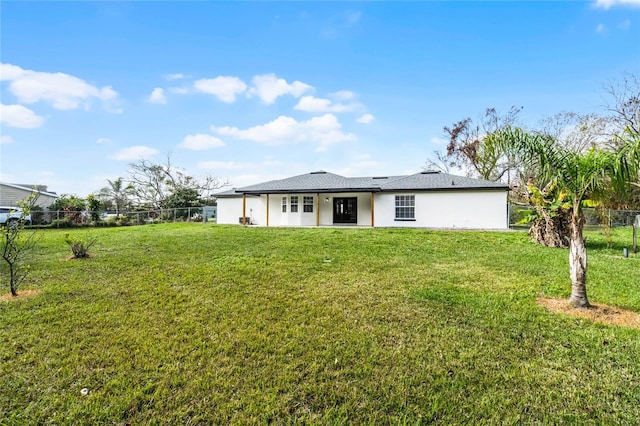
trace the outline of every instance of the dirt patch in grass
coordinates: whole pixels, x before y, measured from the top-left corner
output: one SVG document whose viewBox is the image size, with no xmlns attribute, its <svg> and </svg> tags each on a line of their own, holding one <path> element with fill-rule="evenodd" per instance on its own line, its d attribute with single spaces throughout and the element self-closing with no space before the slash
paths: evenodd
<svg viewBox="0 0 640 426">
<path fill-rule="evenodd" d="M 589 319 L 595 322 L 611 325 L 615 325 L 636 328 L 640 328 L 640 313 L 602 304 L 593 304 L 589 309 L 577 309 L 570 305 L 566 299 L 538 298 L 537 303 L 552 312 L 557 313 L 561 313 Z"/>
<path fill-rule="evenodd" d="M 17 300 L 25 298 L 34 296 L 40 293 L 40 290 L 23 290 L 18 292 L 18 296 L 12 296 L 11 293 L 1 294 L 0 297 L 0 301 L 11 300 Z"/>
</svg>

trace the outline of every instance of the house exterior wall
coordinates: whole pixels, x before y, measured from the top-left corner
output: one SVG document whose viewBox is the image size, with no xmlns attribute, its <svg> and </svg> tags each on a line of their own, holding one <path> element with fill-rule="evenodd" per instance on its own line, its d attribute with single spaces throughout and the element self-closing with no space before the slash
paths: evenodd
<svg viewBox="0 0 640 426">
<path fill-rule="evenodd" d="M 507 206 L 507 191 L 460 191 L 449 191 L 374 193 L 375 227 L 414 227 L 480 229 L 508 229 Z M 296 194 L 270 194 L 269 199 L 269 226 L 316 226 L 318 201 L 316 193 L 298 193 Z M 371 192 L 363 193 L 321 193 L 319 199 L 319 226 L 333 226 L 333 203 L 335 197 L 343 198 L 356 197 L 358 201 L 357 222 L 356 226 L 371 226 Z M 242 197 L 218 199 L 218 211 L 217 224 L 238 224 L 242 213 Z M 246 213 L 254 225 L 267 226 L 267 196 L 263 195 L 259 197 L 247 196 Z M 395 216 L 395 195 L 415 195 L 415 221 L 396 221 Z M 312 196 L 314 201 L 313 213 L 305 213 L 303 207 L 303 196 Z M 298 212 L 292 214 L 290 200 L 292 195 L 298 197 Z M 282 213 L 282 197 L 287 197 L 287 213 Z M 355 226 L 352 224 L 345 224 L 342 226 Z"/>
<path fill-rule="evenodd" d="M 406 192 L 388 193 L 377 193 L 375 199 L 375 225 L 383 227 L 419 227 L 442 228 L 485 229 L 508 229 L 507 202 L 507 191 L 459 191 Z M 415 221 L 396 221 L 395 216 L 395 195 L 415 195 Z"/>
<path fill-rule="evenodd" d="M 18 202 L 30 196 L 33 191 L 30 191 L 2 184 L 0 184 L 0 205 L 11 207 L 15 207 Z M 41 193 L 34 205 L 44 208 L 49 207 L 56 199 L 55 197 Z"/>
<path fill-rule="evenodd" d="M 315 226 L 317 215 L 317 203 L 316 194 L 310 193 L 297 193 L 293 194 L 274 194 L 270 195 L 269 224 L 277 226 Z M 313 198 L 313 212 L 304 212 L 303 200 L 305 196 Z M 291 196 L 298 196 L 298 212 L 291 212 Z M 286 213 L 282 213 L 283 198 L 286 197 L 287 205 L 287 209 Z"/>
<path fill-rule="evenodd" d="M 356 193 L 320 194 L 318 207 L 318 197 L 316 193 L 295 193 L 291 194 L 269 194 L 269 226 L 316 226 L 318 217 L 317 210 L 319 206 L 319 226 L 333 226 L 333 197 L 357 197 L 358 203 L 357 226 L 371 226 L 371 193 Z M 238 224 L 242 213 L 242 197 L 225 198 L 218 199 L 218 211 L 217 224 Z M 258 197 L 247 197 L 247 216 L 251 216 L 252 224 L 265 226 L 267 222 L 267 195 L 262 195 Z M 313 198 L 313 212 L 304 212 L 303 201 L 305 196 Z M 291 196 L 298 196 L 298 212 L 291 212 Z M 286 196 L 287 204 L 286 214 L 282 212 L 282 200 Z"/>
<path fill-rule="evenodd" d="M 334 225 L 333 220 L 333 208 L 334 198 L 346 198 L 357 197 L 357 223 L 355 226 L 371 226 L 371 195 L 370 191 L 365 193 L 350 193 L 328 194 L 321 194 L 321 203 L 322 207 L 320 213 L 321 213 L 320 222 L 321 225 L 329 226 Z M 341 226 L 354 226 L 353 224 L 338 224 Z M 326 201 L 327 197 L 330 201 Z"/>
<path fill-rule="evenodd" d="M 219 224 L 239 224 L 239 220 L 242 216 L 243 208 L 243 197 L 234 197 L 232 198 L 219 198 L 217 201 L 217 215 L 216 222 Z M 260 224 L 261 198 L 246 196 L 246 216 L 251 218 L 252 222 L 260 225 L 264 224 L 264 220 Z"/>
</svg>

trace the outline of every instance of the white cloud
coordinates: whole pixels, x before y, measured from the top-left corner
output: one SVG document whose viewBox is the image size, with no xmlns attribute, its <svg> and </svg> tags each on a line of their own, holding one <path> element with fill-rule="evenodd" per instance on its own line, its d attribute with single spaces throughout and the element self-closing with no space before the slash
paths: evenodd
<svg viewBox="0 0 640 426">
<path fill-rule="evenodd" d="M 201 79 L 194 82 L 194 88 L 201 92 L 211 94 L 215 96 L 220 100 L 227 103 L 233 103 L 236 99 L 236 95 L 243 93 L 247 89 L 247 85 L 243 81 L 236 77 L 228 76 L 219 76 L 212 79 Z"/>
<path fill-rule="evenodd" d="M 283 161 L 275 159 L 275 157 L 273 156 L 266 156 L 262 162 L 261 164 L 266 167 L 280 167 L 284 165 L 285 164 Z"/>
<path fill-rule="evenodd" d="M 25 128 L 37 128 L 43 125 L 45 118 L 37 115 L 35 112 L 21 105 L 8 105 L 0 104 L 0 122 L 1 122 L 10 127 Z"/>
<path fill-rule="evenodd" d="M 303 96 L 293 109 L 309 112 L 336 112 L 334 113 L 353 111 L 361 106 L 358 104 L 349 104 L 333 103 L 330 99 L 317 98 L 313 96 Z"/>
<path fill-rule="evenodd" d="M 430 141 L 433 145 L 442 146 L 448 145 L 450 141 L 444 138 L 440 137 L 432 137 L 430 140 Z"/>
<path fill-rule="evenodd" d="M 254 76 L 252 80 L 253 85 L 249 91 L 249 94 L 258 96 L 262 101 L 268 104 L 272 104 L 280 96 L 288 94 L 297 98 L 308 91 L 313 90 L 313 87 L 299 81 L 295 81 L 290 84 L 281 78 L 272 73 L 273 74 L 258 75 Z"/>
<path fill-rule="evenodd" d="M 135 146 L 126 148 L 119 151 L 115 154 L 109 157 L 116 160 L 125 161 L 129 161 L 142 159 L 154 156 L 159 152 L 157 150 L 146 146 Z"/>
<path fill-rule="evenodd" d="M 605 31 L 606 27 L 601 23 L 599 23 L 596 28 L 596 32 L 599 33 L 603 33 Z"/>
<path fill-rule="evenodd" d="M 190 91 L 186 88 L 176 87 L 170 87 L 168 90 L 169 92 L 177 94 L 186 94 Z"/>
<path fill-rule="evenodd" d="M 360 11 L 346 11 L 335 16 L 331 18 L 326 27 L 322 30 L 321 34 L 323 37 L 332 38 L 339 36 L 343 32 L 348 30 L 356 26 L 360 20 L 362 15 Z"/>
<path fill-rule="evenodd" d="M 352 176 L 381 175 L 380 171 L 383 165 L 381 162 L 372 159 L 370 154 L 358 154 L 354 155 L 346 167 L 335 170 L 334 172 L 340 175 L 347 176 Z"/>
<path fill-rule="evenodd" d="M 176 73 L 174 74 L 169 74 L 165 76 L 166 80 L 174 80 L 187 78 L 188 76 L 185 75 L 181 73 Z"/>
<path fill-rule="evenodd" d="M 330 97 L 331 97 L 337 101 L 343 101 L 354 100 L 357 96 L 354 92 L 346 90 L 343 90 L 331 93 L 330 92 Z"/>
<path fill-rule="evenodd" d="M 0 79 L 11 81 L 9 91 L 16 96 L 21 103 L 29 104 L 41 101 L 47 102 L 57 109 L 62 110 L 77 109 L 81 104 L 88 109 L 93 99 L 98 99 L 104 102 L 108 111 L 117 113 L 122 112 L 111 105 L 118 97 L 118 93 L 110 86 L 96 87 L 77 77 L 62 73 L 56 73 L 40 72 L 22 69 L 21 67 L 9 64 L 0 64 Z"/>
<path fill-rule="evenodd" d="M 364 124 L 368 124 L 372 122 L 375 118 L 372 114 L 368 114 L 368 113 L 363 115 L 356 120 L 359 123 Z"/>
<path fill-rule="evenodd" d="M 618 23 L 618 28 L 623 30 L 627 30 L 629 29 L 631 25 L 631 21 L 628 19 L 624 21 L 622 21 L 619 25 Z"/>
<path fill-rule="evenodd" d="M 25 72 L 21 67 L 9 64 L 0 63 L 0 81 L 11 81 L 18 78 L 22 76 Z"/>
<path fill-rule="evenodd" d="M 4 135 L 0 136 L 0 144 L 7 144 L 14 143 L 14 141 L 12 137 L 8 135 Z"/>
<path fill-rule="evenodd" d="M 187 135 L 179 146 L 191 150 L 206 150 L 221 147 L 225 145 L 223 141 L 213 136 L 205 134 L 197 134 L 193 135 Z"/>
<path fill-rule="evenodd" d="M 98 144 L 110 144 L 111 142 L 111 140 L 107 138 L 100 138 L 95 142 Z"/>
<path fill-rule="evenodd" d="M 346 27 L 350 27 L 358 23 L 361 17 L 361 12 L 357 11 L 357 12 L 346 13 Z"/>
<path fill-rule="evenodd" d="M 325 151 L 329 145 L 342 142 L 355 140 L 356 136 L 351 133 L 345 133 L 341 130 L 342 126 L 336 116 L 329 114 L 314 117 L 306 121 L 298 121 L 291 117 L 281 116 L 271 122 L 242 130 L 235 127 L 221 127 L 211 126 L 211 130 L 218 134 L 232 137 L 236 139 L 252 141 L 270 146 L 309 142 L 319 144 L 316 151 Z"/>
<path fill-rule="evenodd" d="M 154 88 L 148 100 L 149 102 L 159 104 L 166 104 L 167 100 L 164 93 L 164 89 L 160 88 Z"/>
<path fill-rule="evenodd" d="M 640 7 L 640 0 L 596 0 L 595 5 L 596 7 L 600 7 L 606 9 L 608 9 L 613 6 L 621 6 Z"/>
<path fill-rule="evenodd" d="M 251 167 L 251 164 L 247 163 L 238 163 L 231 161 L 226 162 L 222 161 L 206 161 L 197 163 L 197 167 L 203 169 L 217 169 L 232 170 L 236 170 L 245 169 Z"/>
</svg>

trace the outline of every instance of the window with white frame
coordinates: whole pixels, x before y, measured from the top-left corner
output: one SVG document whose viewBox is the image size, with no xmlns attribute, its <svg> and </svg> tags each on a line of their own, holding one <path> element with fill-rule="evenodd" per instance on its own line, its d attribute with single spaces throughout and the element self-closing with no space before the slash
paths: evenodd
<svg viewBox="0 0 640 426">
<path fill-rule="evenodd" d="M 415 220 L 415 195 L 395 195 L 395 220 Z"/>
<path fill-rule="evenodd" d="M 290 209 L 291 213 L 297 213 L 298 211 L 298 196 L 291 196 L 290 199 Z"/>
<path fill-rule="evenodd" d="M 312 196 L 304 196 L 303 199 L 303 212 L 308 213 L 313 213 L 313 210 L 314 200 Z"/>
<path fill-rule="evenodd" d="M 287 197 L 282 197 L 282 213 L 286 213 L 287 211 Z"/>
</svg>

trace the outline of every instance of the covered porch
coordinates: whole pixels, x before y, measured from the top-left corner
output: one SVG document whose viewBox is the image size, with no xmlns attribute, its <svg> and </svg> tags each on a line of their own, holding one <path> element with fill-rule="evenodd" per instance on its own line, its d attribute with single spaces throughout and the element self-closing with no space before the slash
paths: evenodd
<svg viewBox="0 0 640 426">
<path fill-rule="evenodd" d="M 242 224 L 253 224 L 265 226 L 364 226 L 375 227 L 375 192 L 334 192 L 296 193 L 268 193 L 258 194 L 242 193 Z"/>
</svg>

